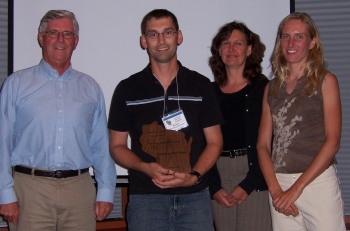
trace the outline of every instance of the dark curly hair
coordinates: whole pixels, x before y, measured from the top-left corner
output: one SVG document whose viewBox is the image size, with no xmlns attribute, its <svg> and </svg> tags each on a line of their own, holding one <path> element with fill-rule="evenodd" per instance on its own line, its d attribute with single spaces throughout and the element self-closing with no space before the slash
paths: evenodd
<svg viewBox="0 0 350 231">
<path fill-rule="evenodd" d="M 215 82 L 221 86 L 225 85 L 227 81 L 227 77 L 225 65 L 222 60 L 220 56 L 219 51 L 222 41 L 227 40 L 230 36 L 233 30 L 240 30 L 245 36 L 248 45 L 252 45 L 252 50 L 251 54 L 247 57 L 243 73 L 243 77 L 250 83 L 252 82 L 254 78 L 260 78 L 262 71 L 261 62 L 263 61 L 264 53 L 266 49 L 265 45 L 260 41 L 260 36 L 250 31 L 244 23 L 236 21 L 232 22 L 228 23 L 219 28 L 218 32 L 212 40 L 212 44 L 210 50 L 212 55 L 209 59 L 209 65 L 211 69 L 214 76 Z"/>
</svg>

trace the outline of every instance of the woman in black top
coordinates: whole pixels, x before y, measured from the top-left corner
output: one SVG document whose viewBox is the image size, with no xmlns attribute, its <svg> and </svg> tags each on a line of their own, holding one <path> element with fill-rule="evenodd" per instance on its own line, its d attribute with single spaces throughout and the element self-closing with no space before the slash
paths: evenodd
<svg viewBox="0 0 350 231">
<path fill-rule="evenodd" d="M 262 100 L 264 88 L 268 81 L 262 73 L 261 63 L 264 56 L 265 46 L 260 40 L 259 36 L 248 29 L 244 23 L 234 21 L 221 27 L 212 41 L 211 50 L 212 55 L 209 60 L 209 64 L 212 70 L 215 79 L 214 86 L 220 100 L 220 105 L 225 121 L 222 130 L 224 142 L 223 151 L 217 163 L 209 173 L 210 179 L 210 191 L 213 198 L 212 204 L 216 231 L 232 230 L 247 231 L 267 231 L 272 230 L 268 199 L 268 191 L 258 163 L 256 145 L 262 107 Z"/>
</svg>

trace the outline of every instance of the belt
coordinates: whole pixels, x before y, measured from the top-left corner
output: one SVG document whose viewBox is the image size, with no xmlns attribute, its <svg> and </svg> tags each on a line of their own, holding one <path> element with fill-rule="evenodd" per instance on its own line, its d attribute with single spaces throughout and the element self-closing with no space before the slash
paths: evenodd
<svg viewBox="0 0 350 231">
<path fill-rule="evenodd" d="M 228 151 L 224 150 L 222 151 L 221 156 L 226 156 L 232 158 L 236 158 L 240 156 L 244 156 L 244 155 L 248 154 L 247 148 L 242 148 L 244 149 L 227 150 Z"/>
<path fill-rule="evenodd" d="M 14 171 L 21 173 L 38 176 L 49 177 L 61 179 L 59 178 L 65 178 L 70 177 L 77 176 L 80 174 L 85 173 L 89 171 L 89 168 L 87 168 L 79 170 L 53 170 L 55 171 L 47 170 L 39 170 L 34 168 L 30 168 L 18 165 L 14 167 Z"/>
</svg>

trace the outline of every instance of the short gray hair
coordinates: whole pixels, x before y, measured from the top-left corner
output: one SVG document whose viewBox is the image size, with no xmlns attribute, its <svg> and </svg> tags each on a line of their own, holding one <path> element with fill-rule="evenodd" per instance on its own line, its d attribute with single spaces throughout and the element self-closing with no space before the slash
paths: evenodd
<svg viewBox="0 0 350 231">
<path fill-rule="evenodd" d="M 39 29 L 38 27 L 38 32 L 40 33 L 44 32 L 46 28 L 48 23 L 52 20 L 57 19 L 66 18 L 72 21 L 74 30 L 74 34 L 79 35 L 79 25 L 75 17 L 74 13 L 71 12 L 66 10 L 50 10 L 44 15 L 40 22 Z"/>
</svg>

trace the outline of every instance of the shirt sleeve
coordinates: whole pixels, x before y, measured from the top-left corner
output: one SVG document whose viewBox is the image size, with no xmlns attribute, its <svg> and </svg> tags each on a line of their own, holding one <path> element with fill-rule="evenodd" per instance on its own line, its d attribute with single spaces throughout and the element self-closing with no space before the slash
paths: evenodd
<svg viewBox="0 0 350 231">
<path fill-rule="evenodd" d="M 13 189 L 14 182 L 12 177 L 11 154 L 13 150 L 13 144 L 14 130 L 16 114 L 16 93 L 18 89 L 18 85 L 13 76 L 12 78 L 8 77 L 3 84 L 2 89 L 0 95 L 0 160 L 0 204 L 6 204 L 17 201 L 15 193 Z"/>
<path fill-rule="evenodd" d="M 131 116 L 128 112 L 125 97 L 126 96 L 128 92 L 133 92 L 127 88 L 127 84 L 123 79 L 117 86 L 113 94 L 112 100 L 110 106 L 109 116 L 108 123 L 108 128 L 112 130 L 117 131 L 126 132 L 130 130 L 131 120 Z"/>
<path fill-rule="evenodd" d="M 107 126 L 105 103 L 102 91 L 100 87 L 98 87 L 99 101 L 98 106 L 96 110 L 94 115 L 93 126 L 91 131 L 90 140 L 90 146 L 93 156 L 93 164 L 95 179 L 97 183 L 97 194 L 96 201 L 101 201 L 113 203 L 114 196 L 114 192 L 116 185 L 116 169 L 115 164 L 109 153 L 109 136 Z"/>
<path fill-rule="evenodd" d="M 266 78 L 256 82 L 255 86 L 252 91 L 251 95 L 255 95 L 252 99 L 251 105 L 249 106 L 250 116 L 246 118 L 246 130 L 247 142 L 250 147 L 248 151 L 248 156 L 249 170 L 246 176 L 238 185 L 249 195 L 252 191 L 257 190 L 266 190 L 267 188 L 266 184 L 259 165 L 256 146 L 262 108 L 262 103 L 265 87 L 268 82 Z"/>
<path fill-rule="evenodd" d="M 216 163 L 208 172 L 209 180 L 209 191 L 212 199 L 213 199 L 213 195 L 221 189 L 222 189 L 221 182 L 221 180 L 217 167 Z"/>
<path fill-rule="evenodd" d="M 258 163 L 256 163 L 255 162 L 254 167 L 250 167 L 248 172 L 247 175 L 243 181 L 238 184 L 248 195 L 250 195 L 252 191 L 256 190 L 261 182 L 264 182 L 264 179 L 260 171 L 260 168 L 258 167 Z"/>
<path fill-rule="evenodd" d="M 203 128 L 204 128 L 216 125 L 220 125 L 224 123 L 224 120 L 222 116 L 217 95 L 215 92 L 214 88 L 209 79 L 208 79 L 203 87 L 204 87 L 205 91 L 203 98 L 203 101 L 201 111 L 201 121 Z"/>
</svg>

